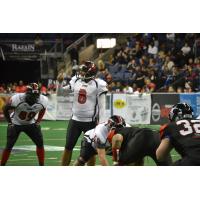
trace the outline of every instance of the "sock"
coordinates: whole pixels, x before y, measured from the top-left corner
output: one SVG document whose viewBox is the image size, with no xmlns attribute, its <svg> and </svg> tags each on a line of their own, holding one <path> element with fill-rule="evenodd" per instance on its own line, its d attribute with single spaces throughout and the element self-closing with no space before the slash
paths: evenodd
<svg viewBox="0 0 200 200">
<path fill-rule="evenodd" d="M 36 152 L 38 157 L 39 165 L 42 166 L 44 165 L 44 158 L 45 154 L 44 147 L 39 148 L 38 146 L 36 149 Z"/>
<path fill-rule="evenodd" d="M 12 150 L 9 150 L 5 149 L 2 154 L 1 163 L 0 165 L 2 166 L 6 165 L 7 161 L 9 158 L 11 151 Z"/>
</svg>

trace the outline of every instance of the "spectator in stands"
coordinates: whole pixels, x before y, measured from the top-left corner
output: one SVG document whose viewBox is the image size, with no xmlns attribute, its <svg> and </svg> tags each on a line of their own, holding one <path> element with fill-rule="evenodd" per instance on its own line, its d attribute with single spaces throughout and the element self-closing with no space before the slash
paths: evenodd
<svg viewBox="0 0 200 200">
<path fill-rule="evenodd" d="M 6 90 L 5 85 L 6 84 L 1 84 L 0 87 L 0 93 L 5 93 Z"/>
<path fill-rule="evenodd" d="M 168 88 L 167 92 L 170 93 L 175 93 L 175 90 L 173 86 L 171 84 Z"/>
<path fill-rule="evenodd" d="M 12 83 L 9 83 L 8 85 L 7 83 L 6 92 L 7 93 L 9 94 L 12 93 L 12 87 L 13 87 Z"/>
<path fill-rule="evenodd" d="M 112 77 L 110 73 L 108 72 L 105 77 L 105 80 L 109 85 L 112 81 Z"/>
<path fill-rule="evenodd" d="M 43 41 L 40 35 L 41 34 L 37 34 L 34 41 L 35 46 L 37 50 L 41 50 L 41 49 L 43 45 Z"/>
<path fill-rule="evenodd" d="M 183 93 L 183 88 L 182 87 L 178 87 L 176 92 L 179 93 Z"/>
<path fill-rule="evenodd" d="M 79 54 L 78 49 L 76 45 L 73 45 L 72 49 L 69 51 L 70 59 L 71 59 L 71 63 L 73 63 L 73 60 L 76 60 L 78 65 L 79 63 Z"/>
<path fill-rule="evenodd" d="M 24 81 L 20 80 L 18 85 L 16 87 L 15 92 L 18 93 L 22 93 L 26 92 L 26 87 L 23 82 Z"/>
<path fill-rule="evenodd" d="M 135 81 L 134 82 L 136 83 L 137 87 L 141 89 L 144 85 L 144 81 L 145 75 L 142 71 L 142 70 L 138 65 L 136 68 L 136 72 Z"/>
<path fill-rule="evenodd" d="M 148 76 L 152 83 L 158 84 L 157 83 L 157 78 L 158 78 L 156 74 L 156 72 L 154 68 L 151 68 L 148 74 Z"/>
<path fill-rule="evenodd" d="M 17 83 L 15 81 L 12 85 L 11 92 L 14 93 L 15 93 L 17 85 Z"/>
<path fill-rule="evenodd" d="M 41 94 L 46 95 L 44 96 L 48 95 L 48 93 L 47 88 L 44 84 L 40 83 L 39 86 Z"/>
<path fill-rule="evenodd" d="M 167 33 L 166 36 L 167 40 L 170 41 L 175 42 L 175 34 L 173 33 Z"/>
<path fill-rule="evenodd" d="M 192 93 L 193 89 L 192 91 L 192 82 L 187 81 L 185 84 L 184 93 Z"/>
<path fill-rule="evenodd" d="M 133 87 L 132 89 L 131 85 L 127 84 L 129 85 L 125 85 L 123 89 L 123 93 L 128 93 L 129 94 L 133 93 Z"/>
<path fill-rule="evenodd" d="M 134 82 L 132 86 L 133 92 L 133 93 L 137 93 L 135 94 L 140 93 L 141 89 L 137 87 L 137 84 L 135 83 Z"/>
<path fill-rule="evenodd" d="M 154 42 L 151 42 L 148 46 L 148 51 L 147 51 L 149 55 L 155 58 L 158 52 L 158 50 L 157 45 L 156 47 Z"/>
<path fill-rule="evenodd" d="M 123 92 L 123 87 L 121 82 L 119 81 L 117 81 L 116 84 L 115 92 Z"/>
<path fill-rule="evenodd" d="M 142 89 L 142 92 L 151 93 L 155 91 L 155 89 L 156 85 L 152 82 L 151 81 L 148 77 L 145 77 L 144 82 L 145 84 Z"/>
<path fill-rule="evenodd" d="M 169 69 L 167 70 L 171 70 L 174 65 L 174 63 L 171 59 L 170 56 L 166 56 L 164 65 Z"/>
<path fill-rule="evenodd" d="M 79 67 L 77 63 L 77 60 L 73 60 L 72 65 L 72 76 L 71 74 L 72 77 L 76 75 L 78 71 Z"/>
<path fill-rule="evenodd" d="M 188 45 L 187 41 L 181 49 L 182 53 L 183 51 L 183 55 L 188 55 L 190 53 L 191 49 Z"/>
<path fill-rule="evenodd" d="M 111 92 L 115 91 L 116 87 L 116 82 L 113 81 L 109 83 L 108 86 L 108 91 Z"/>
<path fill-rule="evenodd" d="M 56 86 L 57 88 L 56 81 L 55 80 L 49 79 L 47 88 L 48 92 L 48 94 L 52 94 L 56 93 Z"/>
</svg>

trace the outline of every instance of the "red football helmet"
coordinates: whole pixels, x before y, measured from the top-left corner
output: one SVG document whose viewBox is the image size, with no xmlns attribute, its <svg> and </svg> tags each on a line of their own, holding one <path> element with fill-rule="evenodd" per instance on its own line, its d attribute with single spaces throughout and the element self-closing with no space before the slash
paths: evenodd
<svg viewBox="0 0 200 200">
<path fill-rule="evenodd" d="M 116 115 L 111 116 L 108 120 L 108 124 L 111 129 L 123 127 L 127 126 L 126 125 L 126 123 L 123 117 Z"/>
<path fill-rule="evenodd" d="M 79 70 L 80 73 L 83 79 L 91 79 L 95 78 L 95 77 L 97 73 L 97 68 L 95 64 L 93 63 L 95 62 L 89 61 L 85 61 L 84 64 L 80 65 Z"/>
</svg>

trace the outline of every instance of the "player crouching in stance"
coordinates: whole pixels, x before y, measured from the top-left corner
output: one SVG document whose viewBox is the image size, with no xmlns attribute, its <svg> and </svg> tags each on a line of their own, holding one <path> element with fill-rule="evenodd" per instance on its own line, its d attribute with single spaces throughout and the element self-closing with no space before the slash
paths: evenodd
<svg viewBox="0 0 200 200">
<path fill-rule="evenodd" d="M 38 157 L 39 165 L 44 165 L 44 152 L 43 137 L 41 131 L 40 122 L 44 116 L 48 101 L 47 97 L 41 95 L 39 89 L 38 84 L 32 83 L 27 86 L 27 90 L 26 93 L 22 93 L 13 95 L 10 100 L 3 109 L 4 115 L 8 123 L 7 134 L 7 141 L 6 146 L 2 154 L 1 165 L 6 165 L 6 163 L 9 158 L 11 151 L 19 136 L 21 132 L 25 132 L 31 139 L 36 145 L 36 152 Z M 33 118 L 38 114 L 37 121 Z M 10 115 L 10 111 L 14 111 L 11 113 Z"/>
<path fill-rule="evenodd" d="M 154 161 L 157 165 L 161 165 L 166 166 L 171 164 L 171 159 L 170 155 L 167 155 L 165 159 L 161 161 L 158 161 L 156 157 L 156 150 L 159 146 L 160 142 L 159 134 L 147 128 L 129 127 L 118 127 L 115 129 L 111 130 L 108 136 L 108 139 L 111 144 L 112 142 L 112 150 L 113 160 L 116 164 L 115 165 L 127 166 L 130 165 L 144 165 L 144 157 L 146 156 L 150 156 Z"/>
<path fill-rule="evenodd" d="M 159 160 L 163 160 L 168 153 L 174 148 L 180 154 L 182 158 L 181 159 L 174 162 L 173 165 L 180 166 L 191 166 L 200 165 L 200 120 L 196 119 L 193 118 L 193 110 L 191 106 L 186 103 L 179 103 L 175 105 L 174 105 L 170 111 L 169 116 L 170 123 L 164 126 L 163 127 L 160 132 L 161 139 L 161 143 L 158 148 L 156 152 L 157 158 Z"/>
<path fill-rule="evenodd" d="M 126 124 L 123 118 L 115 115 L 110 118 L 109 118 L 107 122 L 102 123 L 98 125 L 93 129 L 86 132 L 82 141 L 81 146 L 80 154 L 79 158 L 75 161 L 74 165 L 77 166 L 82 166 L 95 155 L 98 154 L 99 159 L 100 163 L 102 166 L 106 166 L 109 165 L 107 160 L 106 157 L 106 147 L 108 134 L 111 129 L 119 127 L 123 127 L 127 125 Z"/>
</svg>

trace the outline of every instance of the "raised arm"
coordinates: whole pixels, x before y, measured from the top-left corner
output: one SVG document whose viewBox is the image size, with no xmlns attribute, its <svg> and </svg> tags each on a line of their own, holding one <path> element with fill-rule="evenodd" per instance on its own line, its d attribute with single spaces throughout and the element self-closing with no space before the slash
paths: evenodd
<svg viewBox="0 0 200 200">
<path fill-rule="evenodd" d="M 63 72 L 62 72 L 58 74 L 57 79 L 58 83 L 57 88 L 57 93 L 58 95 L 63 94 L 65 95 L 71 92 L 72 92 L 72 86 L 74 81 L 72 77 L 72 80 L 69 82 L 71 83 L 65 86 L 63 86 L 64 74 Z"/>
</svg>

